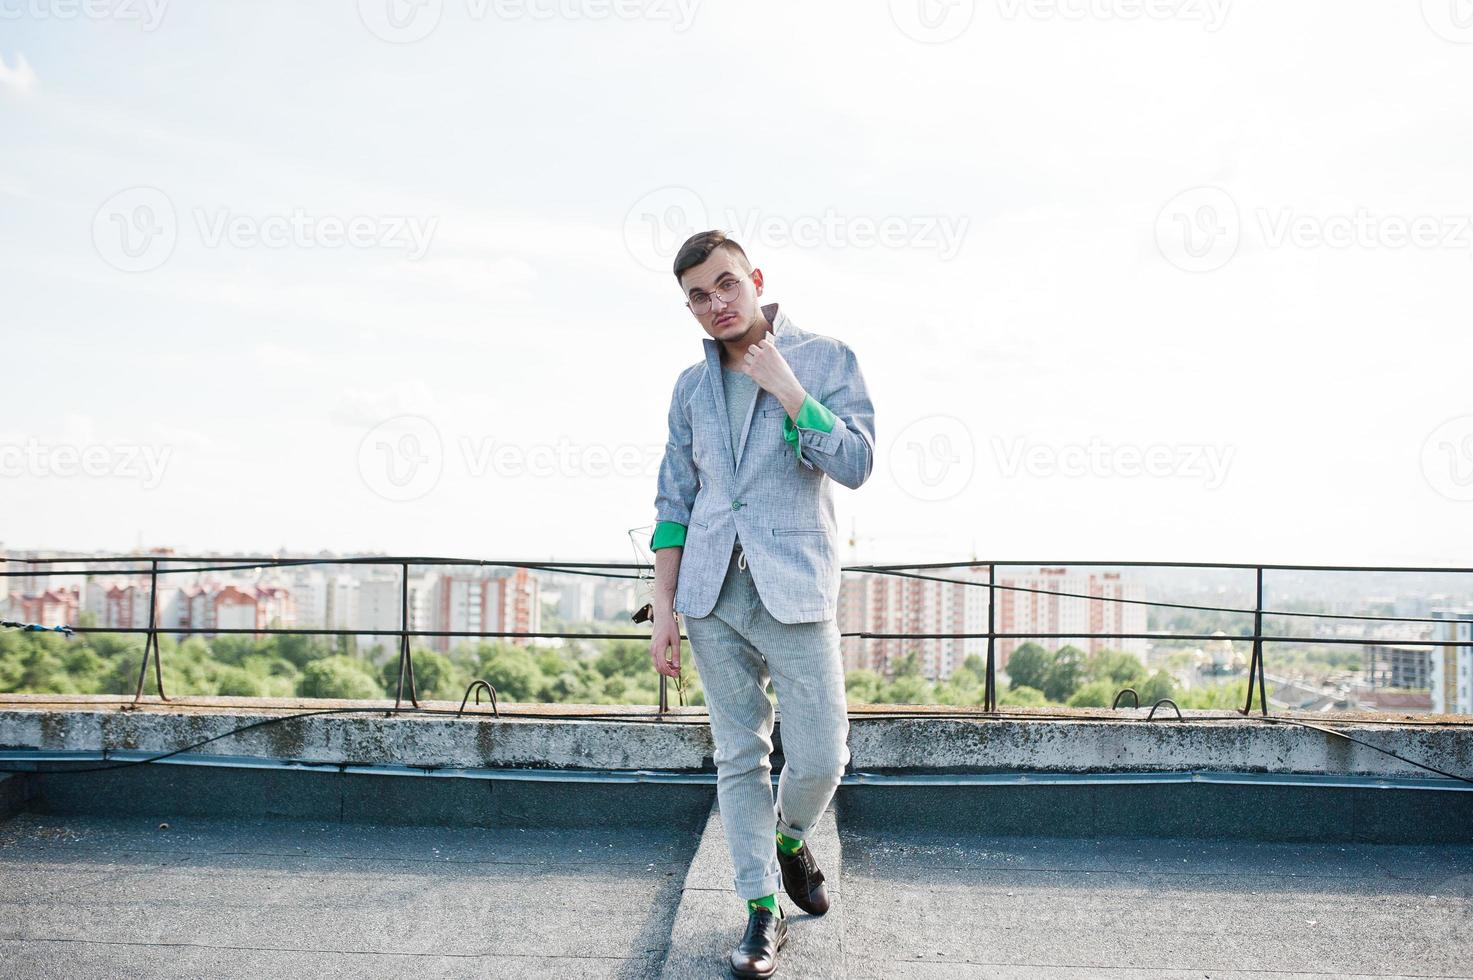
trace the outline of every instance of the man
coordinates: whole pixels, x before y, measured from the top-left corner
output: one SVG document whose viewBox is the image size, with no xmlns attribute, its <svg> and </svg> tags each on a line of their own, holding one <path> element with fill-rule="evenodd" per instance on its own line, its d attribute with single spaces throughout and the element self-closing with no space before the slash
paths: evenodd
<svg viewBox="0 0 1473 980">
<path fill-rule="evenodd" d="M 742 977 L 771 977 L 788 928 L 775 893 L 779 882 L 797 907 L 819 916 L 829 908 L 822 873 L 803 839 L 825 810 L 849 761 L 847 708 L 836 614 L 840 575 L 831 481 L 857 489 L 871 474 L 874 451 L 873 409 L 857 359 L 842 341 L 799 329 L 775 303 L 759 307 L 765 280 L 738 244 L 717 230 L 687 239 L 675 258 L 674 271 L 690 310 L 705 331 L 704 358 L 678 375 L 669 410 L 669 438 L 660 469 L 656 501 L 654 630 L 651 651 L 656 671 L 672 677 L 680 675 L 680 614 L 702 682 L 714 739 L 718 802 L 735 870 L 734 888 L 748 909 L 746 932 L 730 956 L 733 972 Z M 782 711 L 781 741 L 785 760 L 774 805 L 770 762 L 773 707 L 766 694 L 769 675 Z"/>
</svg>

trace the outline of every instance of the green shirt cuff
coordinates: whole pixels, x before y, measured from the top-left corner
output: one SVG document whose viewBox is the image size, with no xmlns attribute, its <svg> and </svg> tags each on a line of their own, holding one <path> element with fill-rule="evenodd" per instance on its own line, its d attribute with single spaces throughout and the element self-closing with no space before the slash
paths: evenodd
<svg viewBox="0 0 1473 980">
<path fill-rule="evenodd" d="M 651 551 L 665 547 L 684 546 L 686 538 L 687 529 L 685 525 L 676 522 L 660 521 L 656 525 L 651 542 Z"/>
<path fill-rule="evenodd" d="M 800 408 L 796 421 L 784 415 L 784 440 L 793 447 L 796 457 L 801 457 L 798 428 L 808 428 L 826 432 L 832 431 L 836 418 L 834 414 L 809 394 Z"/>
</svg>

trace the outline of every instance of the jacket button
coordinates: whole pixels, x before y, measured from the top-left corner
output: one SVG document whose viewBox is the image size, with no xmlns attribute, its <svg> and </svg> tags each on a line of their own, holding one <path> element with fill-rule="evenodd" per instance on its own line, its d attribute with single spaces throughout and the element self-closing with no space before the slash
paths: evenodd
<svg viewBox="0 0 1473 980">
<path fill-rule="evenodd" d="M 734 501 L 732 504 L 732 508 L 734 511 L 739 509 L 743 506 L 743 502 L 739 501 Z"/>
</svg>

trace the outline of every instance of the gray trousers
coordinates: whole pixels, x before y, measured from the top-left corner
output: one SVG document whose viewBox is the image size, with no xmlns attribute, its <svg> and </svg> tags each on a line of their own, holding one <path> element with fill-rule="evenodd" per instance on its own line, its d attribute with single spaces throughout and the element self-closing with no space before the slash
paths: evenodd
<svg viewBox="0 0 1473 980">
<path fill-rule="evenodd" d="M 837 620 L 784 625 L 762 605 L 739 545 L 734 549 L 716 605 L 706 617 L 684 617 L 684 626 L 704 691 L 715 747 L 718 804 L 735 871 L 736 895 L 749 900 L 777 892 L 782 885 L 773 830 L 803 839 L 828 806 L 849 760 L 847 708 Z M 784 760 L 774 804 L 770 759 L 774 709 L 765 691 L 770 677 L 781 711 L 781 740 Z"/>
</svg>

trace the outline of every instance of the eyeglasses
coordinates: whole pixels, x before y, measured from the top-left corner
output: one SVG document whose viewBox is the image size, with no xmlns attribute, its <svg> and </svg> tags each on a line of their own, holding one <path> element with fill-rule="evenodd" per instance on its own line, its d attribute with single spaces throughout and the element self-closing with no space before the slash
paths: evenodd
<svg viewBox="0 0 1473 980">
<path fill-rule="evenodd" d="M 739 277 L 729 277 L 723 280 L 716 286 L 714 295 L 724 303 L 728 304 L 734 301 L 739 294 L 742 280 L 748 277 L 744 275 Z M 691 296 L 690 300 L 685 304 L 693 314 L 704 315 L 711 310 L 713 297 L 710 293 L 698 292 Z"/>
</svg>

